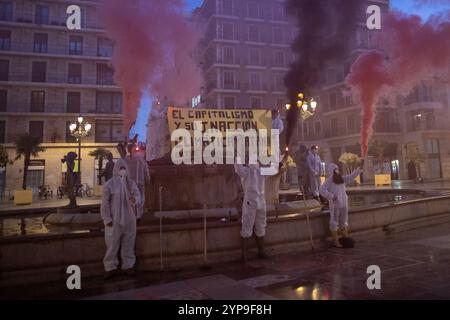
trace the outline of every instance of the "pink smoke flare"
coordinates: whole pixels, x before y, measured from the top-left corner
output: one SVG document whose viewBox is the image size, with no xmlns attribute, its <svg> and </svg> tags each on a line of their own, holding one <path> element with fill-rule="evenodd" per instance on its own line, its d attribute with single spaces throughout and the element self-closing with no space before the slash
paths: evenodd
<svg viewBox="0 0 450 320">
<path fill-rule="evenodd" d="M 135 122 L 143 93 L 148 89 L 151 95 L 162 98 L 166 96 L 176 104 L 184 104 L 199 92 L 202 80 L 201 73 L 192 56 L 200 38 L 199 34 L 183 15 L 184 2 L 180 0 L 140 0 L 136 1 L 124 0 L 100 0 L 101 15 L 108 37 L 115 42 L 112 63 L 115 71 L 114 76 L 115 82 L 121 87 L 123 95 L 123 107 L 124 129 L 127 133 Z"/>
<path fill-rule="evenodd" d="M 347 78 L 347 82 L 359 96 L 362 104 L 361 153 L 363 158 L 367 157 L 369 140 L 373 132 L 373 128 L 376 112 L 376 103 L 384 90 L 402 94 L 407 94 L 419 83 L 439 74 L 447 76 L 450 65 L 450 23 L 448 19 L 448 14 L 433 17 L 424 24 L 419 16 L 407 16 L 398 12 L 392 12 L 385 19 L 378 42 L 378 47 L 383 49 L 384 54 L 378 51 L 373 51 L 360 55 L 351 68 L 351 72 Z"/>
</svg>

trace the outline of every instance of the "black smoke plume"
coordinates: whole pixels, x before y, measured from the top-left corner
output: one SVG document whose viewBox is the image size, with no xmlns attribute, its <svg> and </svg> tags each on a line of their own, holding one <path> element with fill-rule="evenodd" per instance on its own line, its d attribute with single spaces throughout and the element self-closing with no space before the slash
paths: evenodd
<svg viewBox="0 0 450 320">
<path fill-rule="evenodd" d="M 287 12 L 296 19 L 299 30 L 299 34 L 292 45 L 293 52 L 296 54 L 296 58 L 285 78 L 285 84 L 287 88 L 289 100 L 292 106 L 287 115 L 286 142 L 288 146 L 292 136 L 296 129 L 299 115 L 299 111 L 296 104 L 298 92 L 303 92 L 311 98 L 311 93 L 318 85 L 325 66 L 328 61 L 343 59 L 349 48 L 350 41 L 354 39 L 359 22 L 365 22 L 365 0 L 287 0 L 286 5 Z"/>
</svg>

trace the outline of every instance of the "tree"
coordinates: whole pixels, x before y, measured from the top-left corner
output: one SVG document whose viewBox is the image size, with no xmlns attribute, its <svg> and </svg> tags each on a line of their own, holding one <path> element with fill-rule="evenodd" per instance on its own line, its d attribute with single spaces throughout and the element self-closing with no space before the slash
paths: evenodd
<svg viewBox="0 0 450 320">
<path fill-rule="evenodd" d="M 349 174 L 353 172 L 360 164 L 361 163 L 361 159 L 358 155 L 351 153 L 344 153 L 340 156 L 339 160 L 345 167 L 347 174 Z"/>
<path fill-rule="evenodd" d="M 418 175 L 418 178 L 421 178 L 421 172 L 420 165 L 425 162 L 426 158 L 425 154 L 420 152 L 418 147 L 416 143 L 415 142 L 411 142 L 406 145 L 406 157 L 408 162 L 413 162 L 416 168 L 416 171 Z"/>
<path fill-rule="evenodd" d="M 39 138 L 26 133 L 26 134 L 21 135 L 17 138 L 15 142 L 16 148 L 16 154 L 15 161 L 20 159 L 24 156 L 24 167 L 22 187 L 26 191 L 26 185 L 29 163 L 30 165 L 31 156 L 36 157 L 39 155 L 39 152 L 44 152 L 45 148 L 40 145 Z"/>
<path fill-rule="evenodd" d="M 6 149 L 3 145 L 0 145 L 0 167 L 6 167 L 10 162 L 8 153 Z"/>
<path fill-rule="evenodd" d="M 102 186 L 101 175 L 103 171 L 103 162 L 104 158 L 106 158 L 110 152 L 109 150 L 102 148 L 97 148 L 89 153 L 89 156 L 91 156 L 98 160 L 99 171 L 98 180 L 98 184 Z"/>
</svg>

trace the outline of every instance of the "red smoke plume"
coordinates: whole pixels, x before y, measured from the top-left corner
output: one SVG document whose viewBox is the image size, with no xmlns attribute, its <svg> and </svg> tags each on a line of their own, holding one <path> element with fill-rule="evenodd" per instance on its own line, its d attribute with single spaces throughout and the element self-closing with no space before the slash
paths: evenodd
<svg viewBox="0 0 450 320">
<path fill-rule="evenodd" d="M 378 47 L 383 49 L 384 53 L 374 51 L 361 55 L 353 65 L 347 80 L 348 84 L 357 92 L 360 97 L 363 109 L 362 114 L 363 119 L 361 133 L 362 156 L 367 157 L 369 139 L 372 133 L 372 127 L 375 119 L 376 103 L 384 90 L 402 94 L 406 94 L 422 81 L 443 73 L 447 75 L 450 65 L 450 23 L 448 19 L 448 14 L 431 18 L 424 24 L 419 16 L 406 16 L 396 11 L 388 15 L 384 21 L 378 42 Z"/>
<path fill-rule="evenodd" d="M 201 73 L 191 55 L 199 41 L 199 36 L 183 15 L 183 0 L 140 0 L 136 1 L 124 0 L 100 0 L 101 15 L 108 37 L 115 42 L 114 52 L 112 62 L 115 72 L 114 76 L 115 82 L 122 88 L 123 98 L 124 131 L 128 132 L 135 121 L 143 92 L 148 89 L 152 95 L 161 98 L 166 96 L 175 103 L 183 104 L 198 92 L 201 86 Z"/>
</svg>

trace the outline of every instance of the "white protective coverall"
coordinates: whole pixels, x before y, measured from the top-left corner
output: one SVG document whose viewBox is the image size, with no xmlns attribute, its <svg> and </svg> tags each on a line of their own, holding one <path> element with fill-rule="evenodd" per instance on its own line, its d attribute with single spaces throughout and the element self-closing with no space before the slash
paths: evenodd
<svg viewBox="0 0 450 320">
<path fill-rule="evenodd" d="M 359 168 L 349 175 L 342 176 L 344 183 L 340 184 L 334 183 L 333 178 L 334 171 L 339 167 L 333 163 L 328 166 L 328 176 L 324 183 L 320 189 L 320 194 L 324 197 L 329 201 L 330 215 L 330 231 L 337 231 L 338 229 L 347 228 L 348 226 L 348 197 L 346 191 L 346 184 L 350 183 L 363 171 Z"/>
<path fill-rule="evenodd" d="M 136 184 L 139 190 L 140 194 L 140 200 L 137 204 L 137 218 L 141 219 L 144 211 L 145 199 L 145 184 L 150 180 L 148 165 L 144 158 L 144 154 L 134 153 L 133 157 L 127 156 L 125 159 L 128 169 L 128 173 L 129 178 L 133 180 Z"/>
<path fill-rule="evenodd" d="M 314 154 L 314 152 L 310 152 L 307 159 L 308 169 L 309 173 L 310 191 L 314 198 L 319 196 L 319 190 L 321 183 L 320 179 L 321 167 L 321 159 L 319 155 L 318 154 Z"/>
<path fill-rule="evenodd" d="M 121 167 L 127 168 L 126 162 L 122 159 L 119 159 L 114 166 L 113 177 L 103 187 L 103 191 L 101 207 L 101 214 L 105 227 L 105 233 L 106 253 L 103 261 L 106 272 L 118 269 L 118 252 L 121 247 L 122 270 L 126 270 L 134 267 L 135 261 L 136 215 L 136 209 L 129 199 L 133 196 L 137 204 L 139 202 L 140 194 L 135 182 L 126 175 L 122 178 L 119 173 Z M 112 222 L 112 227 L 106 226 Z"/>
<path fill-rule="evenodd" d="M 261 176 L 259 165 L 251 165 L 247 166 L 235 164 L 235 171 L 240 176 L 242 185 L 244 192 L 244 197 L 242 211 L 242 219 L 241 238 L 250 238 L 254 231 L 257 237 L 264 237 L 266 230 L 266 212 L 265 189 L 265 176 Z"/>
<path fill-rule="evenodd" d="M 278 129 L 279 131 L 279 135 L 280 133 L 280 136 L 284 129 L 284 125 L 282 120 L 280 116 L 279 114 L 275 119 L 272 120 L 272 129 Z"/>
</svg>

